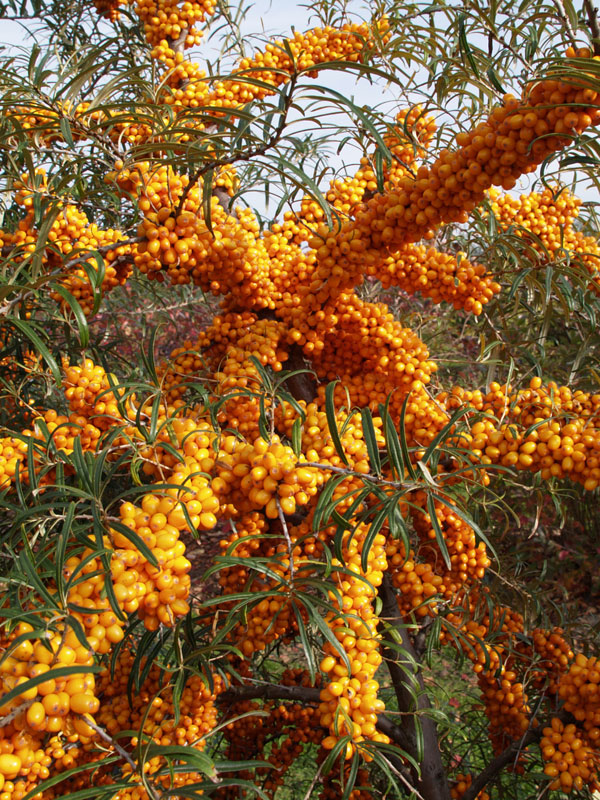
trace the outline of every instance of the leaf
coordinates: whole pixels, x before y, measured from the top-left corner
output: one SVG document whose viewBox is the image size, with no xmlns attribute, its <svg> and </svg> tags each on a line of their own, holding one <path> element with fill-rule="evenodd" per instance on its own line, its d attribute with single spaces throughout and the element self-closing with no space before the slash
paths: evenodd
<svg viewBox="0 0 600 800">
<path fill-rule="evenodd" d="M 61 373 L 56 361 L 33 328 L 32 324 L 24 321 L 15 317 L 10 317 L 10 322 L 24 335 L 30 340 L 37 351 L 39 352 L 50 368 L 52 372 L 57 385 L 60 386 L 62 381 Z"/>
<path fill-rule="evenodd" d="M 491 66 L 487 69 L 486 73 L 490 82 L 495 89 L 501 94 L 505 94 L 505 91 L 497 76 L 495 71 Z"/>
<path fill-rule="evenodd" d="M 527 60 L 531 61 L 536 54 L 539 42 L 538 29 L 536 25 L 531 25 L 528 32 L 525 50 L 525 55 Z"/>
<path fill-rule="evenodd" d="M 462 408 L 456 409 L 448 421 L 435 437 L 430 444 L 425 452 L 421 461 L 423 464 L 427 464 L 435 452 L 438 451 L 440 444 L 452 433 L 452 429 L 460 418 L 468 413 L 470 409 L 463 407 Z"/>
<path fill-rule="evenodd" d="M 291 603 L 296 621 L 300 640 L 306 660 L 311 682 L 314 684 L 317 668 L 316 662 L 313 651 L 308 638 L 308 634 L 300 609 L 293 597 Z M 316 615 L 311 615 L 309 609 L 306 610 L 309 611 L 309 619 Z"/>
<path fill-rule="evenodd" d="M 477 65 L 467 39 L 465 24 L 465 15 L 461 13 L 458 18 L 459 36 L 459 44 L 461 52 L 466 58 L 473 72 L 478 79 L 480 77 Z"/>
<path fill-rule="evenodd" d="M 368 567 L 368 558 L 370 550 L 376 535 L 378 534 L 389 515 L 389 506 L 383 506 L 375 516 L 371 522 L 367 533 L 363 542 L 361 556 L 361 568 L 366 574 Z"/>
<path fill-rule="evenodd" d="M 445 497 L 434 492 L 431 496 L 448 507 L 450 510 L 458 516 L 468 525 L 473 529 L 478 537 L 486 546 L 495 559 L 497 560 L 498 556 L 496 551 L 489 540 L 484 534 L 481 529 L 470 516 L 463 511 L 455 504 Z"/>
<path fill-rule="evenodd" d="M 39 793 L 43 793 L 48 791 L 58 784 L 71 778 L 82 774 L 88 771 L 97 769 L 98 765 L 95 761 L 90 764 L 84 763 L 70 769 L 59 772 L 35 785 L 21 800 L 32 800 Z M 89 790 L 83 790 L 84 793 L 78 792 L 70 792 L 66 795 L 62 795 L 55 800 L 61 800 L 62 797 L 71 798 L 75 798 L 75 800 L 83 800 L 88 797 L 93 797 L 95 792 L 101 797 L 99 786 Z M 105 754 L 102 759 L 102 766 L 108 765 L 119 761 L 122 756 Z M 110 789 L 114 789 L 119 786 L 125 789 L 130 785 L 127 781 L 115 784 L 111 784 Z M 55 797 L 54 792 L 51 796 Z"/>
<path fill-rule="evenodd" d="M 62 285 L 57 283 L 51 284 L 53 290 L 62 297 L 64 301 L 68 304 L 72 311 L 77 325 L 79 335 L 80 345 L 84 349 L 89 345 L 89 330 L 86 317 L 80 305 L 74 296 Z"/>
<path fill-rule="evenodd" d="M 427 501 L 427 509 L 435 535 L 436 541 L 448 570 L 451 570 L 452 566 L 446 542 L 436 512 L 434 498 L 432 494 L 428 494 Z"/>
<path fill-rule="evenodd" d="M 302 422 L 299 417 L 294 420 L 294 422 L 292 426 L 291 437 L 292 448 L 297 458 L 299 458 L 302 452 Z"/>
<path fill-rule="evenodd" d="M 151 742 L 148 747 L 146 753 L 146 759 L 149 760 L 158 756 L 163 756 L 167 758 L 180 761 L 188 765 L 210 777 L 216 777 L 217 774 L 213 760 L 206 754 L 192 747 L 183 745 L 179 746 L 175 745 L 161 745 Z"/>
<path fill-rule="evenodd" d="M 361 410 L 361 418 L 364 438 L 367 448 L 370 463 L 372 468 L 378 476 L 381 476 L 381 465 L 375 430 L 371 412 L 367 407 Z"/>
<path fill-rule="evenodd" d="M 336 488 L 348 477 L 344 475 L 333 475 L 327 482 L 318 496 L 317 503 L 313 517 L 313 521 L 312 528 L 314 532 L 318 532 L 324 524 L 325 526 L 330 518 L 331 512 L 335 509 L 335 504 L 330 503 L 331 499 Z"/>
<path fill-rule="evenodd" d="M 153 567 L 158 568 L 158 563 L 152 551 L 138 534 L 119 520 L 111 519 L 110 522 L 110 527 L 119 532 L 132 543 L 133 547 L 138 550 Z"/>
<path fill-rule="evenodd" d="M 331 381 L 327 386 L 325 392 L 325 408 L 329 431 L 333 441 L 334 446 L 338 455 L 346 466 L 350 465 L 344 451 L 338 429 L 335 409 L 334 398 L 335 387 L 338 381 Z"/>
<path fill-rule="evenodd" d="M 411 461 L 406 436 L 405 420 L 407 407 L 409 401 L 410 393 L 404 399 L 401 411 L 399 424 L 400 436 L 400 444 L 406 469 L 413 480 L 416 480 L 417 474 Z"/>
<path fill-rule="evenodd" d="M 0 708 L 14 700 L 22 694 L 48 680 L 55 680 L 61 678 L 67 678 L 75 674 L 82 674 L 90 672 L 100 672 L 102 668 L 98 665 L 91 665 L 81 666 L 73 664 L 65 667 L 51 668 L 48 671 L 28 679 L 0 697 Z"/>
<path fill-rule="evenodd" d="M 160 386 L 160 383 L 157 372 L 155 359 L 156 339 L 161 325 L 156 325 L 151 329 L 148 341 L 146 347 L 141 347 L 141 354 L 144 365 L 148 374 L 156 386 Z"/>
</svg>

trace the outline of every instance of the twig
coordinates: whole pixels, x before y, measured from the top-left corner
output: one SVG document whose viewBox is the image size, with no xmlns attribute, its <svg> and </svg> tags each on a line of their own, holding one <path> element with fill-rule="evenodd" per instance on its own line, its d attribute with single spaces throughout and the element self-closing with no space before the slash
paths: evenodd
<svg viewBox="0 0 600 800">
<path fill-rule="evenodd" d="M 212 160 L 208 163 L 201 166 L 191 178 L 188 184 L 183 191 L 177 208 L 176 215 L 182 211 L 186 198 L 191 190 L 205 174 L 220 167 L 229 165 L 239 161 L 249 161 L 258 156 L 263 155 L 279 141 L 287 123 L 287 116 L 292 104 L 293 92 L 298 78 L 295 72 L 290 79 L 288 92 L 283 107 L 280 112 L 280 119 L 276 129 L 265 143 L 245 153 L 236 153 L 220 159 Z"/>
<path fill-rule="evenodd" d="M 17 717 L 23 712 L 25 711 L 33 704 L 34 700 L 27 700 L 22 703 L 0 719 L 0 728 L 4 727 L 8 725 Z"/>
<path fill-rule="evenodd" d="M 111 745 L 114 749 L 131 767 L 134 772 L 141 773 L 137 765 L 126 750 L 119 745 L 107 732 L 95 723 L 95 721 L 88 716 L 81 716 L 81 719 L 101 737 L 105 741 Z M 160 796 L 151 785 L 145 782 L 145 788 L 154 800 L 160 800 Z"/>
<path fill-rule="evenodd" d="M 301 466 L 309 468 L 314 468 L 332 472 L 344 475 L 352 476 L 361 475 L 361 477 L 367 478 L 373 482 L 392 486 L 396 488 L 407 489 L 407 484 L 396 481 L 392 481 L 375 476 L 375 475 L 359 473 L 348 468 L 343 468 L 332 465 L 328 465 L 317 462 L 303 462 Z M 421 488 L 415 484 L 415 486 L 410 488 Z"/>
<path fill-rule="evenodd" d="M 282 509 L 279 497 L 276 495 L 275 497 L 278 514 L 288 549 L 289 558 L 290 580 L 290 584 L 293 588 L 294 576 L 294 562 L 293 549 L 294 549 L 289 532 L 286 519 Z"/>
<path fill-rule="evenodd" d="M 536 729 L 530 729 L 525 733 L 521 739 L 513 741 L 503 752 L 489 763 L 473 780 L 471 784 L 462 796 L 461 800 L 476 800 L 478 794 L 503 768 L 515 760 L 521 751 L 530 744 L 540 739 L 542 735 L 542 726 Z"/>
</svg>

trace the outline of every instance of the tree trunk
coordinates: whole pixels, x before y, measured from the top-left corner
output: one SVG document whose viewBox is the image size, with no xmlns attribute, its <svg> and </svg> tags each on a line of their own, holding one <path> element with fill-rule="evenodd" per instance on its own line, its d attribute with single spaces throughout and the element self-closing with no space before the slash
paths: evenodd
<svg viewBox="0 0 600 800">
<path fill-rule="evenodd" d="M 436 726 L 434 722 L 427 714 L 427 710 L 431 708 L 426 692 L 416 653 L 408 634 L 407 628 L 399 614 L 395 593 L 390 576 L 385 574 L 379 592 L 382 604 L 380 629 L 384 633 L 387 624 L 399 633 L 404 654 L 400 654 L 390 647 L 382 643 L 382 655 L 387 664 L 398 702 L 398 709 L 402 716 L 401 729 L 405 735 L 405 749 L 420 766 L 420 771 L 411 767 L 411 775 L 415 788 L 424 800 L 450 800 L 450 791 L 439 748 Z M 422 741 L 422 753 L 419 753 L 419 737 Z M 421 738 L 418 730 L 420 726 Z"/>
</svg>

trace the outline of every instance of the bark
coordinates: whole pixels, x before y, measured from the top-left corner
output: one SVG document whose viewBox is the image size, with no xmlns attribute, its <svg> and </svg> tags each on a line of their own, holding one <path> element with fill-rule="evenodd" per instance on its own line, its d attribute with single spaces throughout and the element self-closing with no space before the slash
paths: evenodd
<svg viewBox="0 0 600 800">
<path fill-rule="evenodd" d="M 217 701 L 219 705 L 231 704 L 250 699 L 275 700 L 285 700 L 295 702 L 319 704 L 320 700 L 320 689 L 312 687 L 292 686 L 265 683 L 239 686 L 234 686 L 218 695 Z M 379 731 L 387 735 L 395 743 L 399 745 L 402 749 L 406 749 L 408 741 L 403 728 L 398 726 L 383 714 L 378 714 L 377 727 Z"/>
<path fill-rule="evenodd" d="M 476 800 L 478 794 L 492 779 L 508 765 L 515 762 L 520 752 L 530 744 L 541 739 L 541 727 L 538 729 L 531 729 L 525 733 L 522 738 L 513 742 L 498 756 L 487 765 L 473 780 L 470 787 L 466 790 L 462 797 L 462 800 Z"/>
<path fill-rule="evenodd" d="M 309 372 L 304 372 L 292 376 L 285 381 L 285 387 L 293 397 L 297 400 L 301 399 L 308 403 L 312 402 L 316 395 L 316 382 L 314 376 Z M 289 355 L 288 359 L 284 364 L 284 368 L 290 371 L 307 369 L 307 363 L 301 349 L 298 345 L 294 344 L 289 347 Z"/>
<path fill-rule="evenodd" d="M 450 800 L 450 789 L 440 753 L 436 725 L 426 713 L 431 706 L 426 693 L 416 654 L 405 624 L 400 616 L 390 575 L 385 574 L 379 591 L 382 607 L 380 615 L 382 619 L 381 630 L 385 633 L 386 626 L 391 626 L 397 631 L 401 639 L 401 645 L 406 655 L 402 657 L 393 649 L 382 643 L 382 655 L 387 664 L 397 700 L 399 712 L 404 715 L 402 729 L 404 742 L 401 746 L 419 764 L 420 770 L 411 769 L 411 776 L 414 787 L 425 800 Z M 422 753 L 419 753 L 419 734 L 417 726 L 421 728 Z"/>
</svg>

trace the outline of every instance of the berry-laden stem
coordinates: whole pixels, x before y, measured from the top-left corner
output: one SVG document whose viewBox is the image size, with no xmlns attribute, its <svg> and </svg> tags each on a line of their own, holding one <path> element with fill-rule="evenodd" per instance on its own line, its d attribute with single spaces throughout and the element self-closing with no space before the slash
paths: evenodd
<svg viewBox="0 0 600 800">
<path fill-rule="evenodd" d="M 414 786 L 425 800 L 450 800 L 450 790 L 440 754 L 436 725 L 426 713 L 430 706 L 419 667 L 417 655 L 408 634 L 407 628 L 399 613 L 395 594 L 389 574 L 385 574 L 379 590 L 379 596 L 382 602 L 381 617 L 381 631 L 391 628 L 399 634 L 406 656 L 402 658 L 382 640 L 381 645 L 381 652 L 389 671 L 398 703 L 398 711 L 406 715 L 403 722 L 404 748 L 420 765 L 420 774 L 415 770 L 411 770 Z M 417 726 L 421 726 L 422 753 L 419 752 Z"/>
</svg>

